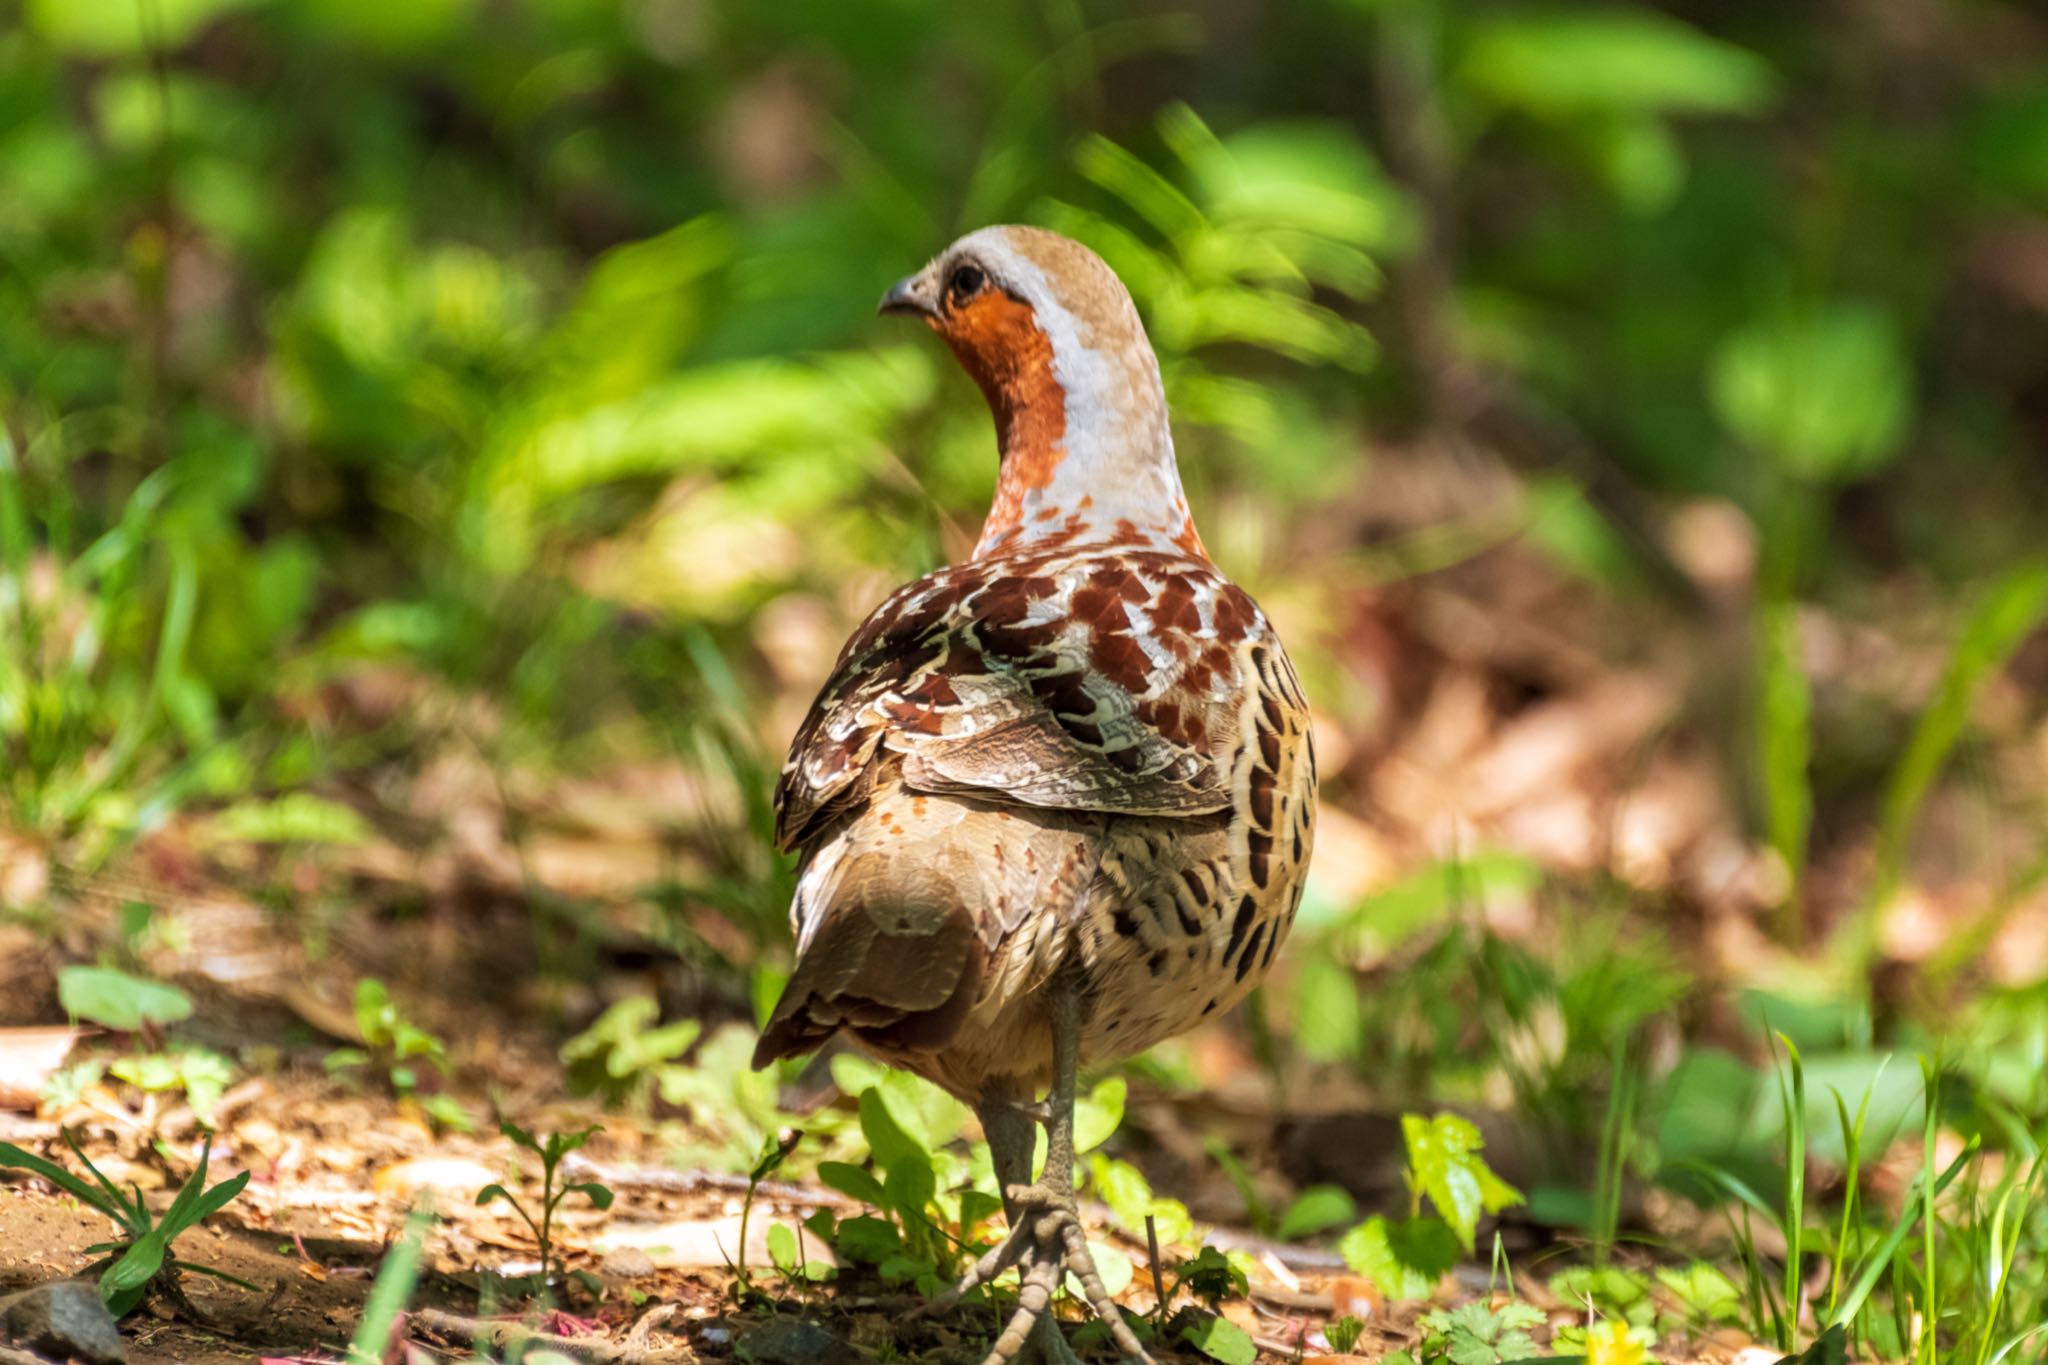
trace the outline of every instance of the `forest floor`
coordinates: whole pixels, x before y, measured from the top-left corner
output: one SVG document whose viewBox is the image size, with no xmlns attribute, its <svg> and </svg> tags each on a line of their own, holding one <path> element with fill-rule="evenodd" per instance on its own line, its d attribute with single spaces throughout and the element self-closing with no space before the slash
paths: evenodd
<svg viewBox="0 0 2048 1365">
<path fill-rule="evenodd" d="M 530 1199 L 537 1191 L 512 1143 L 495 1134 L 441 1134 L 399 1103 L 350 1094 L 328 1079 L 305 1075 L 245 1084 L 229 1097 L 209 1182 L 246 1168 L 254 1178 L 227 1210 L 178 1241 L 179 1257 L 254 1284 L 254 1292 L 195 1274 L 183 1276 L 187 1306 L 156 1300 L 123 1324 L 133 1364 L 342 1360 L 374 1280 L 416 1204 L 435 1210 L 418 1284 L 387 1359 L 423 1362 L 470 1355 L 468 1332 L 518 1324 L 543 1335 L 524 1344 L 596 1362 L 739 1360 L 796 1365 L 858 1359 L 977 1361 L 999 1324 L 987 1306 L 912 1321 L 913 1296 L 860 1276 L 794 1290 L 772 1271 L 767 1232 L 823 1208 L 845 1209 L 853 1201 L 815 1182 L 762 1181 L 747 1211 L 746 1177 L 649 1163 L 645 1134 L 615 1119 L 571 1159 L 570 1178 L 604 1182 L 616 1195 L 609 1211 L 568 1200 L 552 1232 L 571 1279 L 559 1309 L 542 1310 L 501 1285 L 539 1269 L 533 1233 L 502 1204 L 477 1207 L 477 1192 L 501 1180 Z M 1431 1302 L 1391 1305 L 1326 1250 L 1283 1247 L 1219 1227 L 1212 1241 L 1254 1250 L 1250 1292 L 1222 1309 L 1258 1343 L 1260 1362 L 1334 1357 L 1320 1329 L 1342 1308 L 1365 1322 L 1355 1358 L 1370 1360 L 1415 1343 L 1423 1310 L 1491 1300 L 1487 1275 L 1467 1268 L 1447 1278 Z M 69 1197 L 27 1181 L 0 1189 L 0 1293 L 81 1272 L 96 1260 L 87 1248 L 109 1236 L 106 1220 Z M 145 1128 L 102 1125 L 84 1148 L 102 1172 L 163 1205 L 198 1156 L 195 1135 L 153 1140 Z M 1698 1341 L 1664 1340 L 1656 1357 L 1667 1362 L 1770 1362 L 1780 1357 L 1733 1330 Z M 1122 1246 L 1139 1268 L 1122 1300 L 1139 1313 L 1155 1308 L 1145 1247 L 1120 1236 L 1100 1207 L 1089 1210 L 1095 1235 Z M 1539 1254 L 1517 1276 L 1518 1294 L 1563 1327 L 1582 1315 L 1543 1292 Z M 0 1136 L 65 1161 L 51 1124 L 0 1119 Z M 523 1117 L 542 1124 L 605 1119 L 558 1105 Z M 743 1295 L 734 1263 L 750 1266 L 757 1291 Z M 1164 1349 L 1161 1360 L 1205 1360 L 1192 1349 Z M 830 1251 L 806 1236 L 805 1255 L 830 1260 Z M 794 1320 L 816 1325 L 824 1336 L 792 1331 Z M 1113 1359 L 1100 1345 L 1083 1357 Z"/>
</svg>

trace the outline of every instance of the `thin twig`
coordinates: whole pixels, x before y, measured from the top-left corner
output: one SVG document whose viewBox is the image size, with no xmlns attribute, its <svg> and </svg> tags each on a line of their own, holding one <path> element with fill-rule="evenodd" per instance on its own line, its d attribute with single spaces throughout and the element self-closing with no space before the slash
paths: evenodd
<svg viewBox="0 0 2048 1365">
<path fill-rule="evenodd" d="M 705 1171 L 681 1171 L 662 1168 L 610 1166 L 591 1161 L 576 1153 L 565 1157 L 561 1169 L 573 1181 L 597 1180 L 616 1189 L 646 1189 L 672 1193 L 695 1193 L 712 1192 L 746 1194 L 749 1181 L 745 1175 Z M 756 1187 L 755 1199 L 781 1205 L 803 1204 L 812 1206 L 867 1207 L 859 1201 L 826 1188 L 763 1180 Z"/>
<path fill-rule="evenodd" d="M 1145 1217 L 1145 1229 L 1151 1273 L 1155 1289 L 1155 1310 L 1163 1312 L 1168 1301 L 1160 1267 L 1160 1252 L 1154 1215 L 1148 1212 Z"/>
<path fill-rule="evenodd" d="M 692 1365 L 699 1357 L 689 1348 L 646 1350 L 627 1343 L 617 1343 L 606 1339 L 566 1337 L 533 1330 L 516 1322 L 478 1319 L 434 1309 L 416 1309 L 410 1314 L 413 1326 L 491 1350 L 522 1353 L 540 1348 L 564 1354 L 590 1365 Z"/>
</svg>

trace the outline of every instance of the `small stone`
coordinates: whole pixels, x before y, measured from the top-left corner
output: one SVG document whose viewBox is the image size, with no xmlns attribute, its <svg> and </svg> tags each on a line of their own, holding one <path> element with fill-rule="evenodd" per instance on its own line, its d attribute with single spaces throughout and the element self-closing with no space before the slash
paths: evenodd
<svg viewBox="0 0 2048 1365">
<path fill-rule="evenodd" d="M 638 1280 L 654 1274 L 657 1268 L 651 1256 L 641 1248 L 630 1246 L 621 1246 L 607 1253 L 600 1262 L 599 1273 L 606 1278 L 619 1281 Z"/>
<path fill-rule="evenodd" d="M 835 1335 L 814 1323 L 791 1317 L 773 1317 L 755 1327 L 739 1340 L 735 1349 L 738 1357 L 755 1365 L 834 1365 L 854 1357 L 855 1353 Z"/>
<path fill-rule="evenodd" d="M 121 1365 L 126 1359 L 125 1345 L 113 1318 L 94 1288 L 73 1279 L 42 1284 L 0 1299 L 0 1340 L 59 1360 L 78 1359 L 93 1365 Z"/>
</svg>

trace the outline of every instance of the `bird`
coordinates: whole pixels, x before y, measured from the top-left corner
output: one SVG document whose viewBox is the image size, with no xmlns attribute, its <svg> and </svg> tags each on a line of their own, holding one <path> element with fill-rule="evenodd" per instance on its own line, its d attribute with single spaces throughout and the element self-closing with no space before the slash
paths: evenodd
<svg viewBox="0 0 2048 1365">
<path fill-rule="evenodd" d="M 883 1061 L 929 1079 L 974 1107 L 1003 1193 L 1009 1231 L 934 1307 L 940 1312 L 1014 1265 L 1021 1288 L 985 1363 L 1076 1360 L 1047 1309 L 1069 1270 L 1127 1358 L 1151 1360 L 1105 1290 L 1082 1233 L 1075 1196 L 1074 1107 L 1080 1069 L 1105 1066 L 1231 1010 L 1270 968 L 1297 911 L 1314 842 L 1316 780 L 1308 700 L 1270 619 L 1209 559 L 1182 488 L 1159 364 L 1131 296 L 1109 265 L 1084 245 L 1046 229 L 1002 224 L 967 233 L 882 296 L 880 314 L 919 319 L 942 339 L 988 400 L 999 450 L 993 501 L 970 556 L 897 589 L 852 633 L 795 736 L 775 790 L 778 845 L 800 858 L 791 910 L 796 962 L 753 1054 L 756 1068 L 813 1050 L 840 1033 Z M 1031 1176 L 1036 1123 L 1048 1129 L 1043 1174 Z"/>
</svg>

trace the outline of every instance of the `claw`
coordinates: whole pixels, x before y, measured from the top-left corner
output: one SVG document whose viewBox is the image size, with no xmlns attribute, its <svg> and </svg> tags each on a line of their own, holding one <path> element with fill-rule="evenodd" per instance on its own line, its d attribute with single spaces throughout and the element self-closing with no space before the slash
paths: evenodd
<svg viewBox="0 0 2048 1365">
<path fill-rule="evenodd" d="M 978 1260 L 946 1294 L 931 1302 L 923 1311 L 944 1311 L 974 1288 L 984 1285 L 1013 1265 L 1023 1266 L 1017 1305 L 983 1365 L 1009 1365 L 1035 1334 L 1048 1365 L 1066 1365 L 1077 1360 L 1047 1315 L 1052 1295 L 1069 1272 L 1079 1281 L 1091 1310 L 1104 1324 L 1117 1348 L 1131 1361 L 1154 1365 L 1108 1292 L 1096 1266 L 1072 1200 L 1042 1185 L 1012 1186 L 1007 1191 L 1015 1222 L 1004 1240 Z"/>
</svg>

